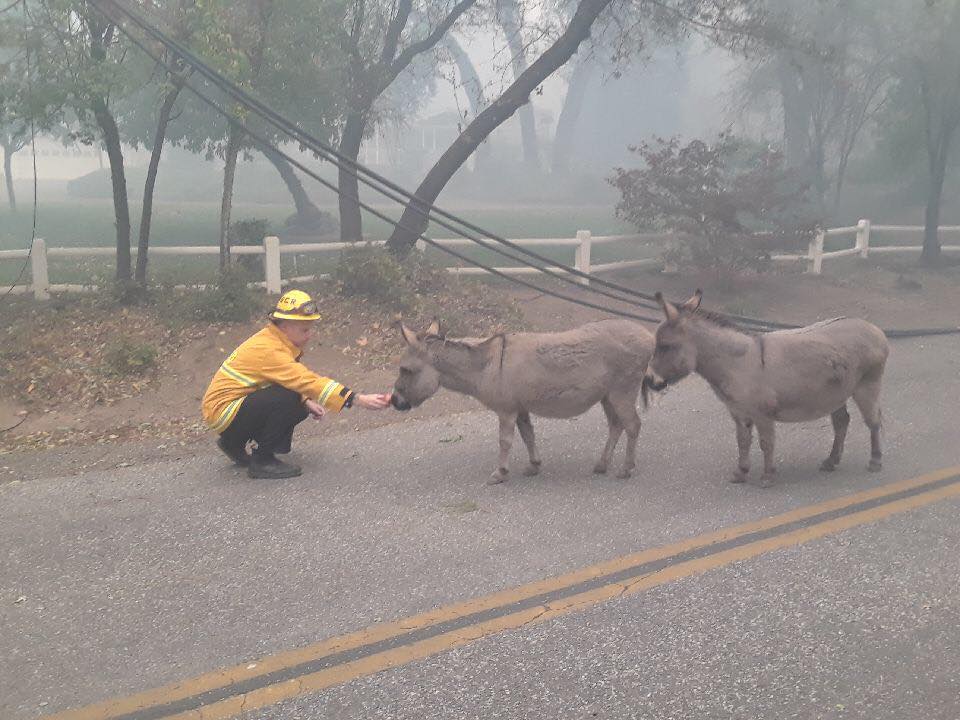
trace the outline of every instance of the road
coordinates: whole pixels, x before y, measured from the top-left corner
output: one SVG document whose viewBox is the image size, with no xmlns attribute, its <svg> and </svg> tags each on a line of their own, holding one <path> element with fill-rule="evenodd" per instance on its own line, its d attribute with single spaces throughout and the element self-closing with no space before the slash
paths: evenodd
<svg viewBox="0 0 960 720">
<path fill-rule="evenodd" d="M 868 433 L 855 414 L 843 463 L 833 475 L 816 471 L 831 443 L 830 420 L 778 428 L 778 482 L 773 488 L 727 484 L 736 456 L 733 424 L 702 381 L 692 378 L 664 395 L 645 413 L 635 477 L 625 481 L 590 473 L 606 432 L 598 410 L 576 420 L 536 422 L 545 467 L 538 478 L 524 478 L 518 437 L 511 480 L 497 487 L 484 484 L 496 457 L 496 419 L 466 401 L 460 414 L 301 442 L 294 455 L 308 470 L 301 478 L 275 483 L 247 479 L 211 449 L 184 459 L 0 485 L 0 718 L 18 720 L 76 711 L 62 717 L 186 718 L 243 716 L 253 718 L 913 718 L 955 720 L 960 714 L 960 555 L 960 434 L 960 339 L 942 338 L 893 343 L 884 393 L 884 470 L 867 473 Z"/>
</svg>

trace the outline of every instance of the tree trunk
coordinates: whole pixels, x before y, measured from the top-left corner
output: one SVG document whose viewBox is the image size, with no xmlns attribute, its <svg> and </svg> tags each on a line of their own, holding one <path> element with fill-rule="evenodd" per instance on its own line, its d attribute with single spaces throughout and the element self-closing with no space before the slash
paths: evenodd
<svg viewBox="0 0 960 720">
<path fill-rule="evenodd" d="M 138 242 L 138 253 L 135 272 L 135 281 L 143 286 L 146 282 L 146 278 L 153 200 L 158 169 L 166 133 L 174 105 L 183 84 L 174 80 L 174 85 L 166 94 L 160 108 L 156 130 L 144 187 L 141 217 Z"/>
<path fill-rule="evenodd" d="M 474 118 L 480 114 L 486 105 L 486 101 L 483 86 L 478 74 L 469 56 L 451 34 L 444 37 L 444 44 L 456 63 L 460 76 L 461 83 L 466 93 L 470 103 L 471 113 Z M 478 170 L 485 164 L 489 153 L 489 142 L 480 145 L 474 156 L 475 166 Z"/>
<path fill-rule="evenodd" d="M 116 229 L 116 280 L 122 283 L 129 282 L 131 278 L 130 219 L 127 190 L 120 136 L 116 123 L 103 98 L 97 96 L 92 103 L 92 110 L 102 133 L 104 145 L 107 152 L 110 167 Z"/>
<path fill-rule="evenodd" d="M 788 53 L 782 53 L 777 61 L 777 72 L 780 86 L 783 110 L 784 132 L 784 155 L 787 166 L 796 169 L 806 170 L 809 139 L 809 110 L 805 105 L 803 94 L 799 86 L 798 69 Z"/>
<path fill-rule="evenodd" d="M 470 103 L 472 115 L 477 116 L 482 110 L 486 104 L 483 85 L 475 68 L 469 56 L 453 36 L 448 35 L 444 37 L 444 45 L 451 55 L 457 66 L 462 85 Z"/>
<path fill-rule="evenodd" d="M 942 147 L 931 166 L 930 185 L 925 212 L 924 238 L 921 256 L 921 263 L 928 265 L 935 265 L 940 261 L 941 249 L 938 234 L 942 193 L 945 175 L 947 152 Z M 945 141 L 945 137 L 940 140 Z"/>
<path fill-rule="evenodd" d="M 13 183 L 12 170 L 12 157 L 14 153 L 12 144 L 4 143 L 2 145 L 4 152 L 4 174 L 7 190 L 9 206 L 12 212 L 17 211 L 15 191 Z"/>
<path fill-rule="evenodd" d="M 354 242 L 362 240 L 362 228 L 361 211 L 359 203 L 359 188 L 354 165 L 353 172 L 341 165 L 338 174 L 338 189 L 340 224 L 340 237 L 342 242 Z M 348 115 L 339 147 L 339 152 L 355 164 L 358 158 L 366 121 L 362 114 L 354 112 Z"/>
<path fill-rule="evenodd" d="M 274 165 L 288 189 L 294 202 L 297 214 L 303 217 L 313 217 L 321 213 L 307 194 L 299 178 L 290 163 L 282 156 L 269 147 L 262 147 L 261 149 L 266 158 Z"/>
<path fill-rule="evenodd" d="M 523 46 L 523 41 L 520 24 L 520 13 L 516 0 L 501 0 L 499 4 L 500 20 L 511 54 L 512 69 L 515 80 L 520 77 L 527 69 L 527 64 Z M 531 168 L 539 168 L 539 154 L 534 112 L 528 96 L 527 102 L 519 109 L 519 117 L 521 128 L 521 139 L 524 164 Z"/>
<path fill-rule="evenodd" d="M 593 23 L 612 0 L 582 0 L 564 33 L 519 77 L 458 136 L 425 177 L 414 195 L 432 205 L 445 185 L 483 140 L 528 101 L 531 92 L 574 54 L 583 40 L 589 35 Z M 401 219 L 388 240 L 388 247 L 398 255 L 405 255 L 414 245 L 417 239 L 427 228 L 426 204 L 411 201 L 404 210 Z"/>
<path fill-rule="evenodd" d="M 243 132 L 237 125 L 231 123 L 228 133 L 228 138 L 224 156 L 225 160 L 223 189 L 220 222 L 220 236 L 219 240 L 220 254 L 220 272 L 226 271 L 230 264 L 230 250 L 229 231 L 231 219 L 232 201 L 235 173 Z"/>
<path fill-rule="evenodd" d="M 569 82 L 558 121 L 552 149 L 552 171 L 557 174 L 565 174 L 569 169 L 572 150 L 578 121 L 583 107 L 583 103 L 590 80 L 596 68 L 596 64 L 583 57 L 575 66 Z"/>
</svg>

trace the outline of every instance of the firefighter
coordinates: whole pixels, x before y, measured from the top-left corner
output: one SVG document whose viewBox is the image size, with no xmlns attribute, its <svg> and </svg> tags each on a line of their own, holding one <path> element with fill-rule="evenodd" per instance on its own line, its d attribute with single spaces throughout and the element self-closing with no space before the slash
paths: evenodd
<svg viewBox="0 0 960 720">
<path fill-rule="evenodd" d="M 233 463 L 246 467 L 251 478 L 285 478 L 301 475 L 302 469 L 275 456 L 289 452 L 295 426 L 310 416 L 319 419 L 327 412 L 339 412 L 354 405 L 373 410 L 383 409 L 390 404 L 390 394 L 359 394 L 334 379 L 318 375 L 300 362 L 303 349 L 313 334 L 316 322 L 321 317 L 312 298 L 302 290 L 291 290 L 282 295 L 269 315 L 270 323 L 241 344 L 220 366 L 207 388 L 202 403 L 202 414 L 208 426 L 219 434 L 217 446 Z M 256 445 L 251 454 L 245 448 L 251 439 Z"/>
</svg>

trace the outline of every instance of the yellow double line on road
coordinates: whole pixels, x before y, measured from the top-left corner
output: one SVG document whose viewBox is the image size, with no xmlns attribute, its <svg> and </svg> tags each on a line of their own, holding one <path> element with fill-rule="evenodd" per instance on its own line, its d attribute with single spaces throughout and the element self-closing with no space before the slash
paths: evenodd
<svg viewBox="0 0 960 720">
<path fill-rule="evenodd" d="M 960 495 L 960 465 L 795 510 L 780 515 L 713 532 L 662 547 L 631 554 L 566 574 L 388 623 L 379 624 L 295 650 L 286 651 L 148 691 L 49 716 L 44 720 L 218 720 L 344 683 L 456 648 L 487 636 L 539 622 L 622 595 L 637 593 L 676 580 L 871 522 L 948 498 Z"/>
</svg>

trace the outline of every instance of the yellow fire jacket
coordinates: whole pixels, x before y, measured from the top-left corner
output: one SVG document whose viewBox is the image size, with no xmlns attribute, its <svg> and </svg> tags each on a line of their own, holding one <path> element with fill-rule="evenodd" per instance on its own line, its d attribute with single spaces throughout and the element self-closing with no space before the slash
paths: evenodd
<svg viewBox="0 0 960 720">
<path fill-rule="evenodd" d="M 312 399 L 327 409 L 337 412 L 352 404 L 354 392 L 337 381 L 318 375 L 299 362 L 302 352 L 284 333 L 271 323 L 242 343 L 222 364 L 209 384 L 202 401 L 202 416 L 210 428 L 221 433 L 230 425 L 245 397 L 258 389 L 277 384 L 299 393 L 306 399 Z"/>
</svg>

